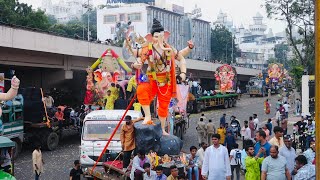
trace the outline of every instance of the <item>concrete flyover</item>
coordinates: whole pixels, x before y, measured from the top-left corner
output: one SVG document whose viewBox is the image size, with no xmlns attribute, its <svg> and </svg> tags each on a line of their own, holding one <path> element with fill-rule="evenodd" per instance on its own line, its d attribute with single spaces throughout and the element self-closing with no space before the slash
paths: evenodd
<svg viewBox="0 0 320 180">
<path fill-rule="evenodd" d="M 77 73 L 82 72 L 85 74 L 85 68 L 92 64 L 107 48 L 111 48 L 121 55 L 121 48 L 105 45 L 100 43 L 96 43 L 53 35 L 45 32 L 40 32 L 27 29 L 1 25 L 0 28 L 0 64 L 5 66 L 0 67 L 0 71 L 5 71 L 11 68 L 29 74 L 33 80 L 31 81 L 26 77 L 22 77 L 27 81 L 31 83 L 24 84 L 27 85 L 36 84 L 36 86 L 49 87 L 62 80 L 70 79 L 74 79 Z M 213 72 L 222 64 L 217 64 L 195 60 L 187 59 L 188 73 L 192 73 L 193 77 L 198 78 L 202 78 L 213 79 Z M 249 77 L 254 76 L 261 72 L 260 70 L 236 67 L 238 74 L 238 79 L 244 81 L 248 81 Z M 129 61 L 126 63 L 133 63 Z"/>
</svg>

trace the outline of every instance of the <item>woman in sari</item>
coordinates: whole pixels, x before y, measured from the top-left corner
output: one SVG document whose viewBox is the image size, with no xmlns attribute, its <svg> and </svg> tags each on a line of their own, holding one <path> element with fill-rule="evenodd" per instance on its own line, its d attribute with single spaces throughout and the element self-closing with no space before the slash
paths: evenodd
<svg viewBox="0 0 320 180">
<path fill-rule="evenodd" d="M 271 106 L 269 102 L 268 103 L 268 99 L 266 99 L 266 101 L 264 103 L 264 109 L 266 114 L 270 114 L 270 106 Z"/>
</svg>

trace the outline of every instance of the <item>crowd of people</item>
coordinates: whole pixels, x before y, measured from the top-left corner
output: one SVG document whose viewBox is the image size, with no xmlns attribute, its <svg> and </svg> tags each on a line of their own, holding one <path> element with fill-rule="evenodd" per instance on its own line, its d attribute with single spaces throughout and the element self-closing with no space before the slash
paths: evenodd
<svg viewBox="0 0 320 180">
<path fill-rule="evenodd" d="M 245 179 L 251 180 L 260 179 L 293 179 L 298 180 L 315 179 L 315 145 L 314 138 L 311 138 L 305 151 L 298 153 L 293 146 L 294 140 L 293 135 L 284 134 L 285 130 L 279 126 L 273 126 L 271 118 L 262 128 L 256 113 L 248 121 L 244 121 L 244 125 L 241 130 L 241 133 L 243 141 L 242 148 L 237 144 L 236 137 L 232 130 L 228 126 L 225 113 L 220 119 L 220 127 L 216 129 L 211 119 L 207 119 L 203 113 L 197 124 L 198 140 L 201 144 L 199 149 L 195 146 L 190 146 L 190 153 L 186 156 L 187 164 L 183 172 L 176 166 L 169 167 L 171 173 L 168 177 L 164 174 L 162 166 L 152 167 L 144 150 L 138 152 L 133 161 L 133 170 L 130 171 L 133 179 L 162 179 L 175 179 L 193 179 L 197 180 L 202 179 L 235 179 L 239 180 L 242 172 L 244 173 Z M 128 130 L 127 126 L 133 126 L 134 121 L 127 117 L 126 123 L 121 130 L 124 138 L 122 140 L 125 147 L 127 139 L 131 139 L 131 145 L 134 141 L 134 138 L 127 138 L 126 134 Z M 299 129 L 301 123 L 310 117 L 302 115 L 302 119 L 295 124 Z M 123 147 L 131 154 L 134 147 L 129 148 Z M 134 136 L 133 132 L 129 131 L 130 136 Z M 237 119 L 233 115 L 231 120 Z"/>
<path fill-rule="evenodd" d="M 203 148 L 207 146 L 201 146 L 204 151 L 203 162 L 198 164 L 200 165 L 202 178 L 213 179 L 240 179 L 240 171 L 242 170 L 245 175 L 245 179 L 251 180 L 260 179 L 293 179 L 298 180 L 315 179 L 315 141 L 314 137 L 315 123 L 311 117 L 303 114 L 300 120 L 294 124 L 294 131 L 292 135 L 288 135 L 287 126 L 282 126 L 283 123 L 288 121 L 288 110 L 289 106 L 285 100 L 283 105 L 279 99 L 276 109 L 277 113 L 280 113 L 280 117 L 276 119 L 277 126 L 273 126 L 272 119 L 268 119 L 267 123 L 260 127 L 260 123 L 256 113 L 249 117 L 249 121 L 244 121 L 244 125 L 241 130 L 243 141 L 242 145 L 243 149 L 239 150 L 239 145 L 236 143 L 235 136 L 226 122 L 226 113 L 220 119 L 220 126 L 214 134 L 206 138 L 212 138 L 212 145 L 208 148 Z M 199 140 L 204 138 L 202 137 L 209 133 L 204 132 L 206 126 L 204 114 L 202 115 L 197 126 Z M 296 151 L 297 146 L 301 149 L 301 153 Z M 206 140 L 201 145 L 208 143 Z"/>
</svg>

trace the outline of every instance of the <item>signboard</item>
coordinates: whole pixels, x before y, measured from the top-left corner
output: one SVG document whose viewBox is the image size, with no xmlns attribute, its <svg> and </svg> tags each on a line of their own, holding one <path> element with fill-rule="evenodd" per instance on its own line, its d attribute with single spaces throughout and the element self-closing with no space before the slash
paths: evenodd
<svg viewBox="0 0 320 180">
<path fill-rule="evenodd" d="M 0 73 L 0 93 L 4 93 L 5 89 L 4 90 L 5 86 L 4 80 L 5 76 L 4 78 L 4 73 Z"/>
<path fill-rule="evenodd" d="M 184 13 L 184 8 L 185 7 L 174 4 L 172 4 L 172 11 L 176 13 L 181 14 L 183 15 Z"/>
</svg>

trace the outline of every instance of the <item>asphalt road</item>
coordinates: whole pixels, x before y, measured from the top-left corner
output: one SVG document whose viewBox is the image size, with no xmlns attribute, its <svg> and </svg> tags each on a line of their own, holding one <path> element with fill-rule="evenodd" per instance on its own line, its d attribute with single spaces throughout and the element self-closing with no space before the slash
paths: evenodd
<svg viewBox="0 0 320 180">
<path fill-rule="evenodd" d="M 78 135 L 74 135 L 66 138 L 61 141 L 59 147 L 54 151 L 43 151 L 43 156 L 45 163 L 44 168 L 44 172 L 41 176 L 41 179 L 48 180 L 64 180 L 68 179 L 70 170 L 73 166 L 73 161 L 79 158 L 79 151 L 80 139 Z M 273 96 L 270 101 L 272 105 L 271 108 L 271 113 L 268 115 L 265 114 L 263 108 L 264 110 L 263 101 L 267 98 L 255 97 L 251 98 L 248 96 L 243 96 L 242 100 L 239 100 L 236 107 L 228 109 L 223 109 L 217 108 L 209 110 L 203 112 L 208 119 L 212 119 L 217 128 L 218 126 L 220 117 L 223 113 L 227 113 L 227 122 L 231 122 L 229 120 L 231 115 L 235 115 L 239 119 L 241 124 L 242 124 L 244 120 L 248 120 L 249 116 L 252 116 L 253 112 L 257 114 L 261 124 L 264 124 L 263 120 L 264 121 L 275 116 L 275 103 L 278 96 Z M 33 149 L 29 148 L 25 148 L 21 154 L 20 154 L 15 162 L 15 175 L 18 180 L 27 180 L 34 179 L 32 169 L 32 153 Z M 198 120 L 201 114 L 192 114 L 190 117 L 190 126 L 187 132 L 184 136 L 184 143 L 183 150 L 189 153 L 189 147 L 193 145 L 197 146 L 197 135 L 195 127 Z M 289 127 L 289 131 L 293 128 Z"/>
</svg>

